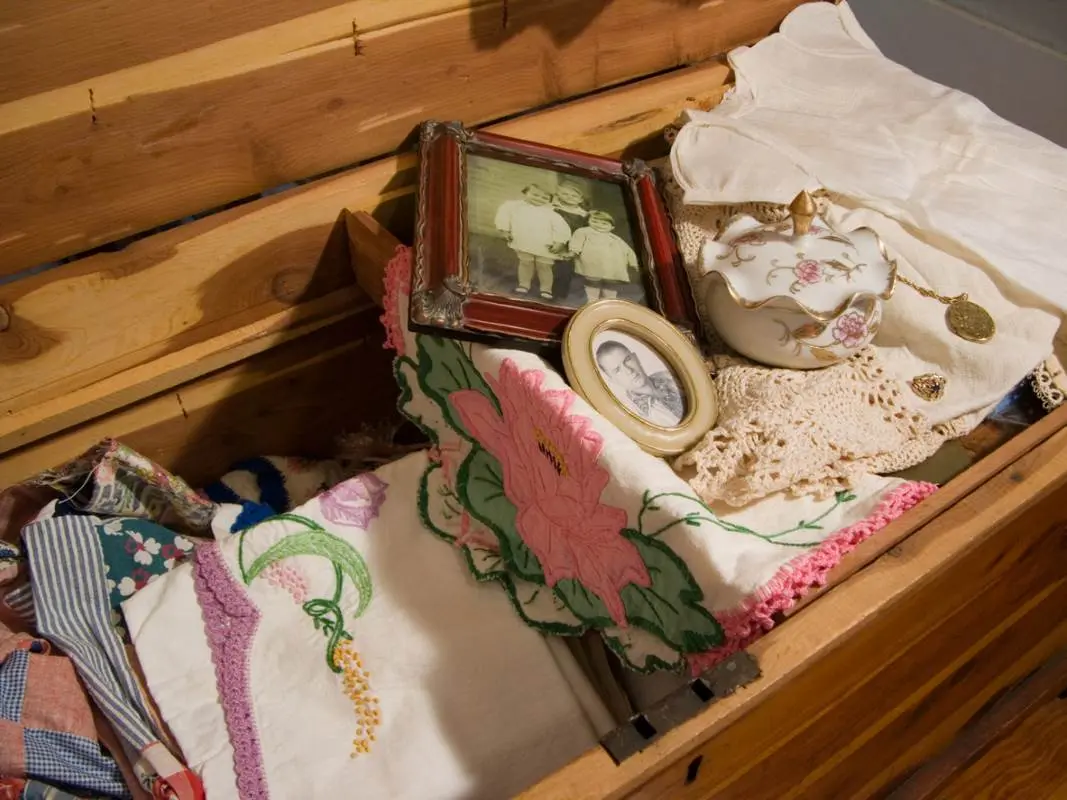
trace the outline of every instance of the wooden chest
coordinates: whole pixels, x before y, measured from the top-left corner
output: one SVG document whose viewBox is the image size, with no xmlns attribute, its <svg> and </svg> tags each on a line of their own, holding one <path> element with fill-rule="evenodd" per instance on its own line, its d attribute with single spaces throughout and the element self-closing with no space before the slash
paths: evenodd
<svg viewBox="0 0 1067 800">
<path fill-rule="evenodd" d="M 0 488 L 67 460 L 106 436 L 117 438 L 194 482 L 221 473 L 234 459 L 260 453 L 328 454 L 344 427 L 393 415 L 396 392 L 374 305 L 354 284 L 342 209 L 369 211 L 402 239 L 410 238 L 415 174 L 411 155 L 394 155 L 424 118 L 456 119 L 518 137 L 601 154 L 663 155 L 661 131 L 685 106 L 716 104 L 731 78 L 720 54 L 770 33 L 799 0 L 340 0 L 236 2 L 145 0 L 131 4 L 40 0 L 0 10 L 0 446 Z M 1067 683 L 1058 653 L 1067 644 L 1067 411 L 1062 408 L 983 459 L 849 556 L 824 590 L 753 647 L 764 675 L 619 764 L 598 748 L 528 791 L 532 798 L 620 797 L 841 798 L 923 794 L 981 748 L 989 720 Z M 905 779 L 952 743 L 960 755 Z"/>
</svg>

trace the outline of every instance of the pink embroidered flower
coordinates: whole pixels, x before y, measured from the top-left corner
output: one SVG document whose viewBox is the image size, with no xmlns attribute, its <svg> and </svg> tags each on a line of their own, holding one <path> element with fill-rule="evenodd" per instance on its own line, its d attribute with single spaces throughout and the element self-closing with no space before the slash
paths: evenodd
<svg viewBox="0 0 1067 800">
<path fill-rule="evenodd" d="M 472 519 L 467 511 L 463 511 L 460 518 L 460 533 L 453 542 L 456 547 L 468 547 L 474 549 L 484 549 L 495 553 L 499 551 L 499 543 L 495 535 L 481 523 Z"/>
<path fill-rule="evenodd" d="M 294 566 L 284 565 L 279 562 L 273 562 L 263 569 L 262 574 L 268 583 L 289 593 L 294 602 L 301 606 L 306 600 L 308 595 L 307 580 Z"/>
<path fill-rule="evenodd" d="M 851 311 L 841 316 L 834 325 L 833 332 L 833 339 L 847 348 L 855 348 L 861 345 L 868 333 L 868 327 L 862 314 L 857 311 Z"/>
<path fill-rule="evenodd" d="M 509 358 L 503 362 L 498 379 L 485 376 L 500 403 L 502 417 L 485 395 L 471 389 L 454 392 L 449 397 L 467 429 L 502 465 L 505 494 L 517 509 L 516 532 L 539 560 L 549 587 L 564 579 L 573 578 L 601 599 L 615 623 L 626 626 L 625 609 L 619 592 L 631 582 L 647 588 L 652 581 L 636 547 L 619 534 L 628 520 L 624 510 L 600 503 L 600 497 L 609 480 L 608 472 L 597 464 L 604 440 L 589 428 L 589 419 L 567 413 L 575 395 L 567 390 L 542 390 L 543 375 L 536 368 L 523 372 Z"/>
<path fill-rule="evenodd" d="M 378 515 L 385 500 L 386 483 L 372 473 L 365 473 L 337 485 L 320 496 L 320 506 L 324 517 L 332 523 L 357 527 L 365 530 Z"/>
<path fill-rule="evenodd" d="M 797 262 L 793 269 L 797 282 L 803 286 L 812 285 L 818 283 L 822 278 L 822 268 L 818 261 L 807 259 Z"/>
</svg>

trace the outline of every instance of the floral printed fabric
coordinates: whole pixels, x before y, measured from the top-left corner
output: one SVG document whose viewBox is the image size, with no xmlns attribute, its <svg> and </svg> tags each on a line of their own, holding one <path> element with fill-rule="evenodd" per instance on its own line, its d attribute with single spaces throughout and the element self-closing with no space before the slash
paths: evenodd
<svg viewBox="0 0 1067 800">
<path fill-rule="evenodd" d="M 152 522 L 135 518 L 116 518 L 105 520 L 93 518 L 99 536 L 104 559 L 111 606 L 117 610 L 122 602 L 156 578 L 164 574 L 186 558 L 193 551 L 193 541 L 162 526 Z"/>
<path fill-rule="evenodd" d="M 196 492 L 181 479 L 124 445 L 112 440 L 106 440 L 82 456 L 56 470 L 41 475 L 29 483 L 34 485 L 51 487 L 67 497 L 73 509 L 84 513 L 135 517 L 198 533 L 207 533 L 216 510 L 215 503 Z"/>
<path fill-rule="evenodd" d="M 535 355 L 411 333 L 405 328 L 410 251 L 401 248 L 387 272 L 385 324 L 390 345 L 398 352 L 394 371 L 401 389 L 400 410 L 432 438 L 431 462 L 420 483 L 419 504 L 423 522 L 434 534 L 461 549 L 476 579 L 499 582 L 524 622 L 547 633 L 577 635 L 595 628 L 628 667 L 641 672 L 665 669 L 701 671 L 749 642 L 769 626 L 770 617 L 820 581 L 842 554 L 928 494 L 933 487 L 871 476 L 828 500 L 774 496 L 739 510 L 707 506 L 663 461 L 648 455 L 583 402 L 548 365 Z"/>
</svg>

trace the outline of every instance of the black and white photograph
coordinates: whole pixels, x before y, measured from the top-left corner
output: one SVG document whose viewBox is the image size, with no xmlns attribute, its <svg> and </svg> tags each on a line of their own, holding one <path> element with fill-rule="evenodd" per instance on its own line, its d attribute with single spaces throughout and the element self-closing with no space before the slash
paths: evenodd
<svg viewBox="0 0 1067 800">
<path fill-rule="evenodd" d="M 645 288 L 629 212 L 621 184 L 470 153 L 467 157 L 467 215 L 469 278 L 480 291 L 575 309 L 599 299 L 618 298 L 646 305 Z"/>
<path fill-rule="evenodd" d="M 679 380 L 665 359 L 638 338 L 621 331 L 608 329 L 600 332 L 593 338 L 592 347 L 597 370 L 614 397 L 626 408 L 646 422 L 664 428 L 672 428 L 680 425 L 687 414 L 687 403 Z"/>
</svg>

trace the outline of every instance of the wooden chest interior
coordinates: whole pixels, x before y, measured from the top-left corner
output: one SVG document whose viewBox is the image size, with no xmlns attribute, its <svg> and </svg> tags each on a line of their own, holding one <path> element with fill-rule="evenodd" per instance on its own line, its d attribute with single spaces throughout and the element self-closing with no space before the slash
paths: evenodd
<svg viewBox="0 0 1067 800">
<path fill-rule="evenodd" d="M 0 9 L 0 453 L 0 488 L 76 456 L 106 436 L 118 439 L 195 483 L 220 474 L 238 458 L 261 453 L 331 456 L 338 434 L 394 417 L 396 393 L 375 305 L 355 284 L 343 210 L 367 211 L 402 240 L 411 240 L 415 164 L 408 145 L 419 121 L 437 117 L 595 154 L 656 157 L 667 152 L 661 131 L 686 107 L 715 105 L 731 81 L 722 53 L 770 34 L 799 0 L 330 0 L 242 3 L 154 0 L 133 4 L 41 0 Z M 1067 448 L 1067 410 L 1061 409 L 999 448 L 850 555 L 834 573 L 831 591 L 820 592 L 752 648 L 764 673 L 759 681 L 709 708 L 620 765 L 598 748 L 529 791 L 531 797 L 865 797 L 885 795 L 982 717 L 994 701 L 1067 646 Z"/>
</svg>

